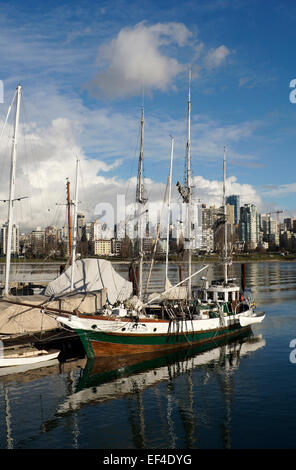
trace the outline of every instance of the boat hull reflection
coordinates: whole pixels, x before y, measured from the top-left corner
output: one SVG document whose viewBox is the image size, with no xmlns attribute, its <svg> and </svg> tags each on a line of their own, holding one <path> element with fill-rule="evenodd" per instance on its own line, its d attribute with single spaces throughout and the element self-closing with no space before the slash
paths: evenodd
<svg viewBox="0 0 296 470">
<path fill-rule="evenodd" d="M 88 360 L 80 378 L 75 388 L 75 392 L 62 403 L 57 411 L 58 415 L 72 412 L 79 409 L 85 405 L 96 404 L 133 394 L 135 390 L 142 391 L 163 381 L 170 380 L 174 377 L 199 367 L 215 365 L 225 367 L 224 360 L 227 355 L 227 363 L 234 367 L 238 366 L 240 357 L 265 345 L 265 340 L 260 336 L 254 337 L 251 328 L 231 339 L 219 339 L 210 345 L 206 344 L 171 353 L 162 354 L 158 353 L 147 354 L 116 358 Z"/>
</svg>

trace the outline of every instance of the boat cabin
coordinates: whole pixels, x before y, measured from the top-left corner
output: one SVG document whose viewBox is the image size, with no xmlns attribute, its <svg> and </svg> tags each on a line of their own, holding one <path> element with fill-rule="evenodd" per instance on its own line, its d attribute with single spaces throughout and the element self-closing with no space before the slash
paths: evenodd
<svg viewBox="0 0 296 470">
<path fill-rule="evenodd" d="M 239 294 L 240 288 L 235 284 L 231 278 L 225 286 L 224 280 L 219 281 L 212 281 L 211 285 L 206 281 L 205 285 L 197 290 L 196 296 L 201 302 L 205 302 L 207 303 L 212 302 L 216 303 L 217 302 L 239 302 Z"/>
</svg>

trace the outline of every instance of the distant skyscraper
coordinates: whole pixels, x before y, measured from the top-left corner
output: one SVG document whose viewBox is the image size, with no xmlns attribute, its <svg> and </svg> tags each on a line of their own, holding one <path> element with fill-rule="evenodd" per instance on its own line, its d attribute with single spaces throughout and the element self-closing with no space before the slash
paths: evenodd
<svg viewBox="0 0 296 470">
<path fill-rule="evenodd" d="M 19 226 L 14 224 L 12 228 L 11 252 L 14 255 L 19 254 Z M 7 240 L 8 226 L 8 222 L 5 222 L 0 229 L 0 237 L 1 253 L 5 255 L 7 250 Z"/>
<path fill-rule="evenodd" d="M 83 232 L 83 228 L 84 228 L 86 223 L 85 219 L 85 215 L 81 213 L 78 213 L 77 216 L 77 236 L 78 240 L 82 240 L 81 239 Z"/>
<path fill-rule="evenodd" d="M 253 204 L 246 204 L 240 208 L 240 212 L 239 233 L 240 241 L 244 242 L 246 247 L 249 249 L 255 249 L 259 242 L 259 215 L 256 208 Z"/>
<path fill-rule="evenodd" d="M 239 223 L 240 217 L 240 196 L 238 195 L 231 195 L 226 198 L 226 204 L 233 205 L 234 207 L 234 223 L 237 224 Z"/>
</svg>

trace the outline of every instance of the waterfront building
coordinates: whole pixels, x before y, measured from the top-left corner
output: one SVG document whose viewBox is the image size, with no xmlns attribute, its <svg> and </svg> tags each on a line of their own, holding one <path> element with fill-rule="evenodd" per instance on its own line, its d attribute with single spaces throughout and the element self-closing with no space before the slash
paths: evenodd
<svg viewBox="0 0 296 470">
<path fill-rule="evenodd" d="M 122 248 L 122 240 L 119 240 L 115 238 L 114 237 L 111 241 L 111 253 L 117 256 L 119 256 L 121 252 Z"/>
<path fill-rule="evenodd" d="M 291 231 L 289 232 L 293 231 L 294 227 L 294 223 L 295 219 L 293 218 L 285 218 L 284 221 L 285 231 Z"/>
<path fill-rule="evenodd" d="M 81 213 L 78 213 L 77 216 L 77 238 L 79 242 L 82 238 L 83 230 L 86 224 L 85 215 Z"/>
<path fill-rule="evenodd" d="M 50 252 L 54 253 L 57 248 L 57 228 L 53 226 L 48 226 L 46 227 L 45 228 L 45 244 L 47 255 Z"/>
<path fill-rule="evenodd" d="M 90 231 L 90 239 L 91 241 L 107 239 L 110 240 L 115 237 L 114 236 L 114 227 L 108 226 L 105 222 L 101 223 L 98 219 L 93 222 L 91 222 Z"/>
<path fill-rule="evenodd" d="M 15 224 L 13 224 L 12 229 L 11 251 L 12 256 L 13 255 L 18 255 L 19 253 L 20 242 L 19 237 L 19 226 Z M 6 255 L 7 247 L 7 240 L 8 222 L 4 223 L 6 224 L 3 224 L 0 230 L 0 235 L 1 253 L 2 255 Z"/>
<path fill-rule="evenodd" d="M 252 204 L 246 204 L 240 208 L 239 236 L 241 242 L 243 242 L 246 249 L 251 249 L 251 250 L 255 249 L 258 245 L 259 241 L 260 226 L 259 221 L 259 215 L 257 211 L 256 206 Z"/>
<path fill-rule="evenodd" d="M 202 205 L 199 201 L 193 205 L 193 216 L 192 245 L 192 249 L 195 250 L 200 250 L 202 247 Z"/>
<path fill-rule="evenodd" d="M 227 224 L 234 225 L 235 223 L 235 209 L 234 205 L 227 204 L 226 207 Z"/>
<path fill-rule="evenodd" d="M 217 221 L 219 217 L 220 212 L 221 211 L 214 206 L 206 207 L 206 204 L 202 204 L 202 237 L 201 250 L 208 252 L 212 252 L 214 249 L 214 228 Z"/>
<path fill-rule="evenodd" d="M 272 218 L 270 214 L 261 214 L 261 226 L 263 233 L 263 239 L 264 241 L 269 243 L 269 245 L 274 245 L 279 246 L 279 231 L 277 225 L 277 221 L 273 219 Z"/>
<path fill-rule="evenodd" d="M 94 240 L 91 242 L 92 254 L 96 256 L 109 256 L 111 253 L 112 252 L 111 247 L 111 240 L 109 239 L 96 239 L 98 240 Z"/>
<path fill-rule="evenodd" d="M 231 195 L 227 197 L 226 198 L 226 204 L 230 205 L 234 207 L 234 223 L 235 225 L 239 224 L 240 216 L 240 196 L 238 195 Z"/>
<path fill-rule="evenodd" d="M 44 251 L 45 245 L 45 231 L 40 228 L 42 227 L 36 227 L 36 229 L 31 232 L 31 246 L 33 250 L 33 251 L 40 252 L 40 253 Z"/>
</svg>

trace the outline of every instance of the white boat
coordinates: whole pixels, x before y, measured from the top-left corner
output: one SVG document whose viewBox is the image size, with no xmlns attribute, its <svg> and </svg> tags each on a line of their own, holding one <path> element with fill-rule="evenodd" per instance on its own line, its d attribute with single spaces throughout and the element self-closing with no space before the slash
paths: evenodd
<svg viewBox="0 0 296 470">
<path fill-rule="evenodd" d="M 33 349 L 35 350 L 29 350 L 21 352 L 22 351 L 8 353 L 2 357 L 0 357 L 0 367 L 8 367 L 33 364 L 38 364 L 42 362 L 49 361 L 57 358 L 60 354 L 60 350 L 54 350 L 50 351 Z"/>
</svg>

